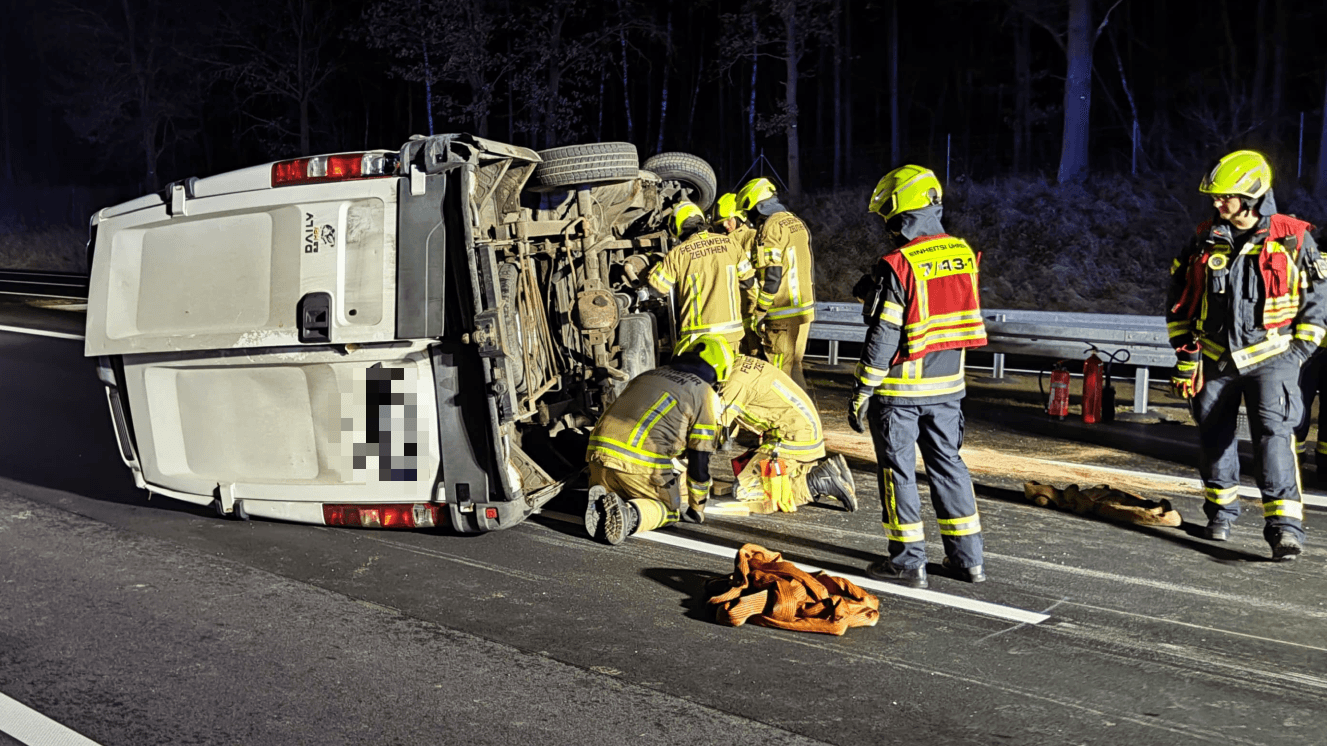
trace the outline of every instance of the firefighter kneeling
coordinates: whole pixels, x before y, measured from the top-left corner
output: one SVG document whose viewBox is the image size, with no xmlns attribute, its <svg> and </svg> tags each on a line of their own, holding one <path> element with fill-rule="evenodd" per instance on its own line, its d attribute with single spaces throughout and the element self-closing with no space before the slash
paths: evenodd
<svg viewBox="0 0 1327 746">
<path fill-rule="evenodd" d="M 727 379 L 734 363 L 734 354 L 727 342 L 717 335 L 701 335 L 669 364 L 635 377 L 604 414 L 592 432 L 586 456 L 589 466 L 589 499 L 585 514 L 585 528 L 590 535 L 615 546 L 631 535 L 664 527 L 681 519 L 701 523 L 712 483 L 709 471 L 709 459 L 715 448 L 720 402 L 714 386 Z M 678 476 L 673 471 L 673 459 L 685 454 L 687 461 L 686 481 L 687 507 L 682 511 Z"/>
<path fill-rule="evenodd" d="M 737 497 L 747 500 L 762 500 L 766 498 L 760 477 L 760 461 L 775 456 L 785 462 L 791 485 L 791 507 L 829 498 L 837 500 L 849 513 L 857 509 L 854 480 L 843 455 L 826 458 L 822 426 L 816 407 L 804 390 L 788 375 L 771 363 L 750 356 L 738 356 L 731 375 L 721 386 L 720 396 L 723 407 L 719 421 L 725 430 L 736 422 L 762 435 L 760 451 L 737 476 L 738 480 Z"/>
</svg>

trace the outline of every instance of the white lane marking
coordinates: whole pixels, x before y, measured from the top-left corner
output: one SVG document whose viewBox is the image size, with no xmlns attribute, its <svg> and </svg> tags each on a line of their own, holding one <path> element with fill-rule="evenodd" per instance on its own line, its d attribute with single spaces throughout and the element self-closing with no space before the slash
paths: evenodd
<svg viewBox="0 0 1327 746">
<path fill-rule="evenodd" d="M 897 668 L 966 684 L 974 688 L 983 688 L 1055 705 L 1092 715 L 1099 720 L 1129 722 L 1136 725 L 1186 736 L 1191 740 L 1197 738 L 1224 746 L 1233 743 L 1255 746 L 1266 742 L 1243 739 L 1225 732 L 1203 729 L 1199 726 L 1171 722 L 1163 718 L 1144 718 L 1125 710 L 1091 706 L 1091 702 L 1102 698 L 1074 700 L 1014 684 L 1006 677 L 991 675 L 983 677 L 967 675 L 950 670 L 933 668 L 890 655 L 866 652 L 864 648 L 851 648 L 806 636 L 784 636 L 789 643 L 813 648 L 838 656 L 879 663 L 890 669 Z"/>
<path fill-rule="evenodd" d="M 1327 610 L 1318 610 L 1305 605 L 1269 598 L 1232 594 L 1214 590 L 1147 578 L 1134 577 L 1082 567 L 1078 567 L 1025 557 L 985 552 L 985 558 L 995 558 L 1003 562 L 1026 565 L 1048 572 L 1062 572 L 1089 578 L 1155 589 L 1171 593 L 1183 593 L 1197 596 L 1207 599 L 1259 609 L 1275 608 L 1313 618 L 1327 618 Z"/>
<path fill-rule="evenodd" d="M 863 576 L 829 571 L 819 567 L 802 563 L 793 563 L 796 567 L 811 574 L 822 571 L 849 580 L 860 587 L 960 609 L 1024 624 L 1037 624 L 1049 619 L 1047 615 L 983 601 L 974 600 L 924 589 L 916 589 L 876 580 Z M 639 538 L 726 558 L 732 559 L 735 552 L 730 548 L 664 533 L 652 531 L 640 534 Z"/>
<path fill-rule="evenodd" d="M 965 610 L 1022 624 L 1038 624 L 1049 619 L 1048 615 L 923 589 L 915 589 L 875 580 L 868 577 L 829 571 L 822 568 L 801 563 L 794 563 L 796 567 L 812 574 L 822 571 L 848 580 L 861 587 L 900 596 Z M 732 560 L 736 549 L 656 531 L 641 533 L 635 537 Z M 540 515 L 568 523 L 583 524 L 583 519 L 552 511 L 542 511 Z"/>
<path fill-rule="evenodd" d="M 75 335 L 64 333 L 19 327 L 15 327 L 4 325 L 0 325 L 0 331 L 5 331 L 17 333 L 73 340 L 82 340 L 85 338 L 81 335 Z"/>
<path fill-rule="evenodd" d="M 1211 632 L 1245 638 L 1263 643 L 1289 646 L 1322 652 L 1327 652 L 1327 648 L 1284 640 L 1270 638 L 1263 634 L 1253 634 L 1182 621 L 1165 617 L 1098 606 L 1091 604 L 1067 600 L 1066 604 L 1096 611 L 1133 617 L 1150 621 L 1163 622 L 1207 632 Z M 1327 688 L 1327 683 L 1314 683 L 1320 687 Z M 1324 682 L 1315 677 L 1309 677 L 1315 682 Z"/>
<path fill-rule="evenodd" d="M 0 693 L 0 732 L 12 737 L 29 746 L 99 746 L 99 744 Z"/>
<path fill-rule="evenodd" d="M 1133 471 L 1114 467 L 1101 466 L 1043 459 L 1031 459 L 1043 463 L 1061 466 L 1093 470 L 1147 479 L 1175 484 L 1193 488 L 1201 492 L 1203 488 L 1199 479 Z M 1327 508 L 1327 497 L 1300 491 L 1304 503 L 1311 506 Z M 1260 493 L 1257 488 L 1241 485 L 1238 489 L 1238 494 L 1245 497 L 1254 498 L 1260 498 Z"/>
</svg>

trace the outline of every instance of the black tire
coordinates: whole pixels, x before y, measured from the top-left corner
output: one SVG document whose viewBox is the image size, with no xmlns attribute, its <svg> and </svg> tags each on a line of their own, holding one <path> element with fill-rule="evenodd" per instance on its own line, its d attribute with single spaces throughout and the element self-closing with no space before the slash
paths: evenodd
<svg viewBox="0 0 1327 746">
<path fill-rule="evenodd" d="M 656 173 L 664 182 L 675 181 L 683 188 L 687 198 L 704 210 L 708 210 L 717 197 L 717 179 L 711 166 L 703 159 L 697 156 L 681 152 L 668 152 L 655 155 L 646 160 L 641 168 Z"/>
<path fill-rule="evenodd" d="M 631 180 L 637 178 L 640 166 L 636 147 L 630 143 L 608 142 L 561 147 L 540 151 L 539 155 L 544 160 L 536 168 L 533 175 L 536 185 L 546 187 L 563 187 L 596 182 Z"/>
</svg>

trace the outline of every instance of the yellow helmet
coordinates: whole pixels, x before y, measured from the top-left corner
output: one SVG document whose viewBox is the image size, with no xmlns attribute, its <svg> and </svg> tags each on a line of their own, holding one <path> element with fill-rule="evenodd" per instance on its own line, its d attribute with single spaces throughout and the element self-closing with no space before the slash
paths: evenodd
<svg viewBox="0 0 1327 746">
<path fill-rule="evenodd" d="M 736 207 L 744 212 L 750 210 L 757 204 L 771 198 L 776 195 L 776 189 L 769 179 L 761 177 L 749 181 L 740 188 L 736 196 Z"/>
<path fill-rule="evenodd" d="M 722 383 L 728 379 L 735 362 L 735 354 L 729 344 L 723 337 L 712 334 L 706 334 L 700 336 L 683 351 L 689 353 L 695 353 L 715 371 L 717 382 Z"/>
<path fill-rule="evenodd" d="M 727 220 L 729 218 L 735 217 L 740 220 L 746 220 L 746 212 L 737 208 L 737 195 L 732 193 L 726 193 L 717 200 L 714 208 L 715 222 Z"/>
<path fill-rule="evenodd" d="M 674 237 L 680 237 L 682 233 L 684 224 L 693 217 L 697 217 L 704 221 L 704 212 L 700 207 L 690 202 L 679 202 L 674 208 L 672 216 L 669 224 L 670 231 Z"/>
<path fill-rule="evenodd" d="M 943 188 L 932 170 L 916 165 L 906 165 L 888 172 L 877 184 L 869 204 L 869 211 L 878 213 L 887 220 L 902 212 L 942 203 Z"/>
<path fill-rule="evenodd" d="M 1219 160 L 1215 166 L 1200 182 L 1199 191 L 1204 194 L 1215 195 L 1241 195 L 1255 200 L 1263 196 L 1271 187 L 1272 175 L 1270 166 L 1262 154 L 1249 150 L 1241 150 L 1230 153 Z"/>
</svg>

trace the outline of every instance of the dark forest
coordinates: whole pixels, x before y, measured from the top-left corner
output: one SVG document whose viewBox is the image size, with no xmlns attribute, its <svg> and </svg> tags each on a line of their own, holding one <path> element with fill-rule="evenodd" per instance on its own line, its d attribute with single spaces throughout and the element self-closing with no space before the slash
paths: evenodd
<svg viewBox="0 0 1327 746">
<path fill-rule="evenodd" d="M 598 140 L 632 141 L 643 158 L 660 151 L 688 151 L 710 160 L 726 190 L 751 171 L 776 176 L 796 198 L 841 193 L 861 202 L 880 173 L 905 161 L 929 165 L 949 184 L 1041 184 L 1053 192 L 1069 187 L 1174 192 L 1188 214 L 1199 208 L 1193 189 L 1202 170 L 1226 151 L 1244 146 L 1266 152 L 1276 169 L 1278 194 L 1327 187 L 1323 106 L 1327 61 L 1309 34 L 1327 21 L 1324 5 L 1277 0 L 1192 2 L 1169 0 L 939 0 L 926 4 L 854 0 L 644 1 L 500 0 L 235 0 L 183 3 L 156 0 L 0 0 L 12 22 L 0 27 L 0 219 L 22 224 L 85 223 L 88 211 L 177 180 L 310 153 L 398 147 L 412 134 L 464 131 L 537 149 Z"/>
</svg>

